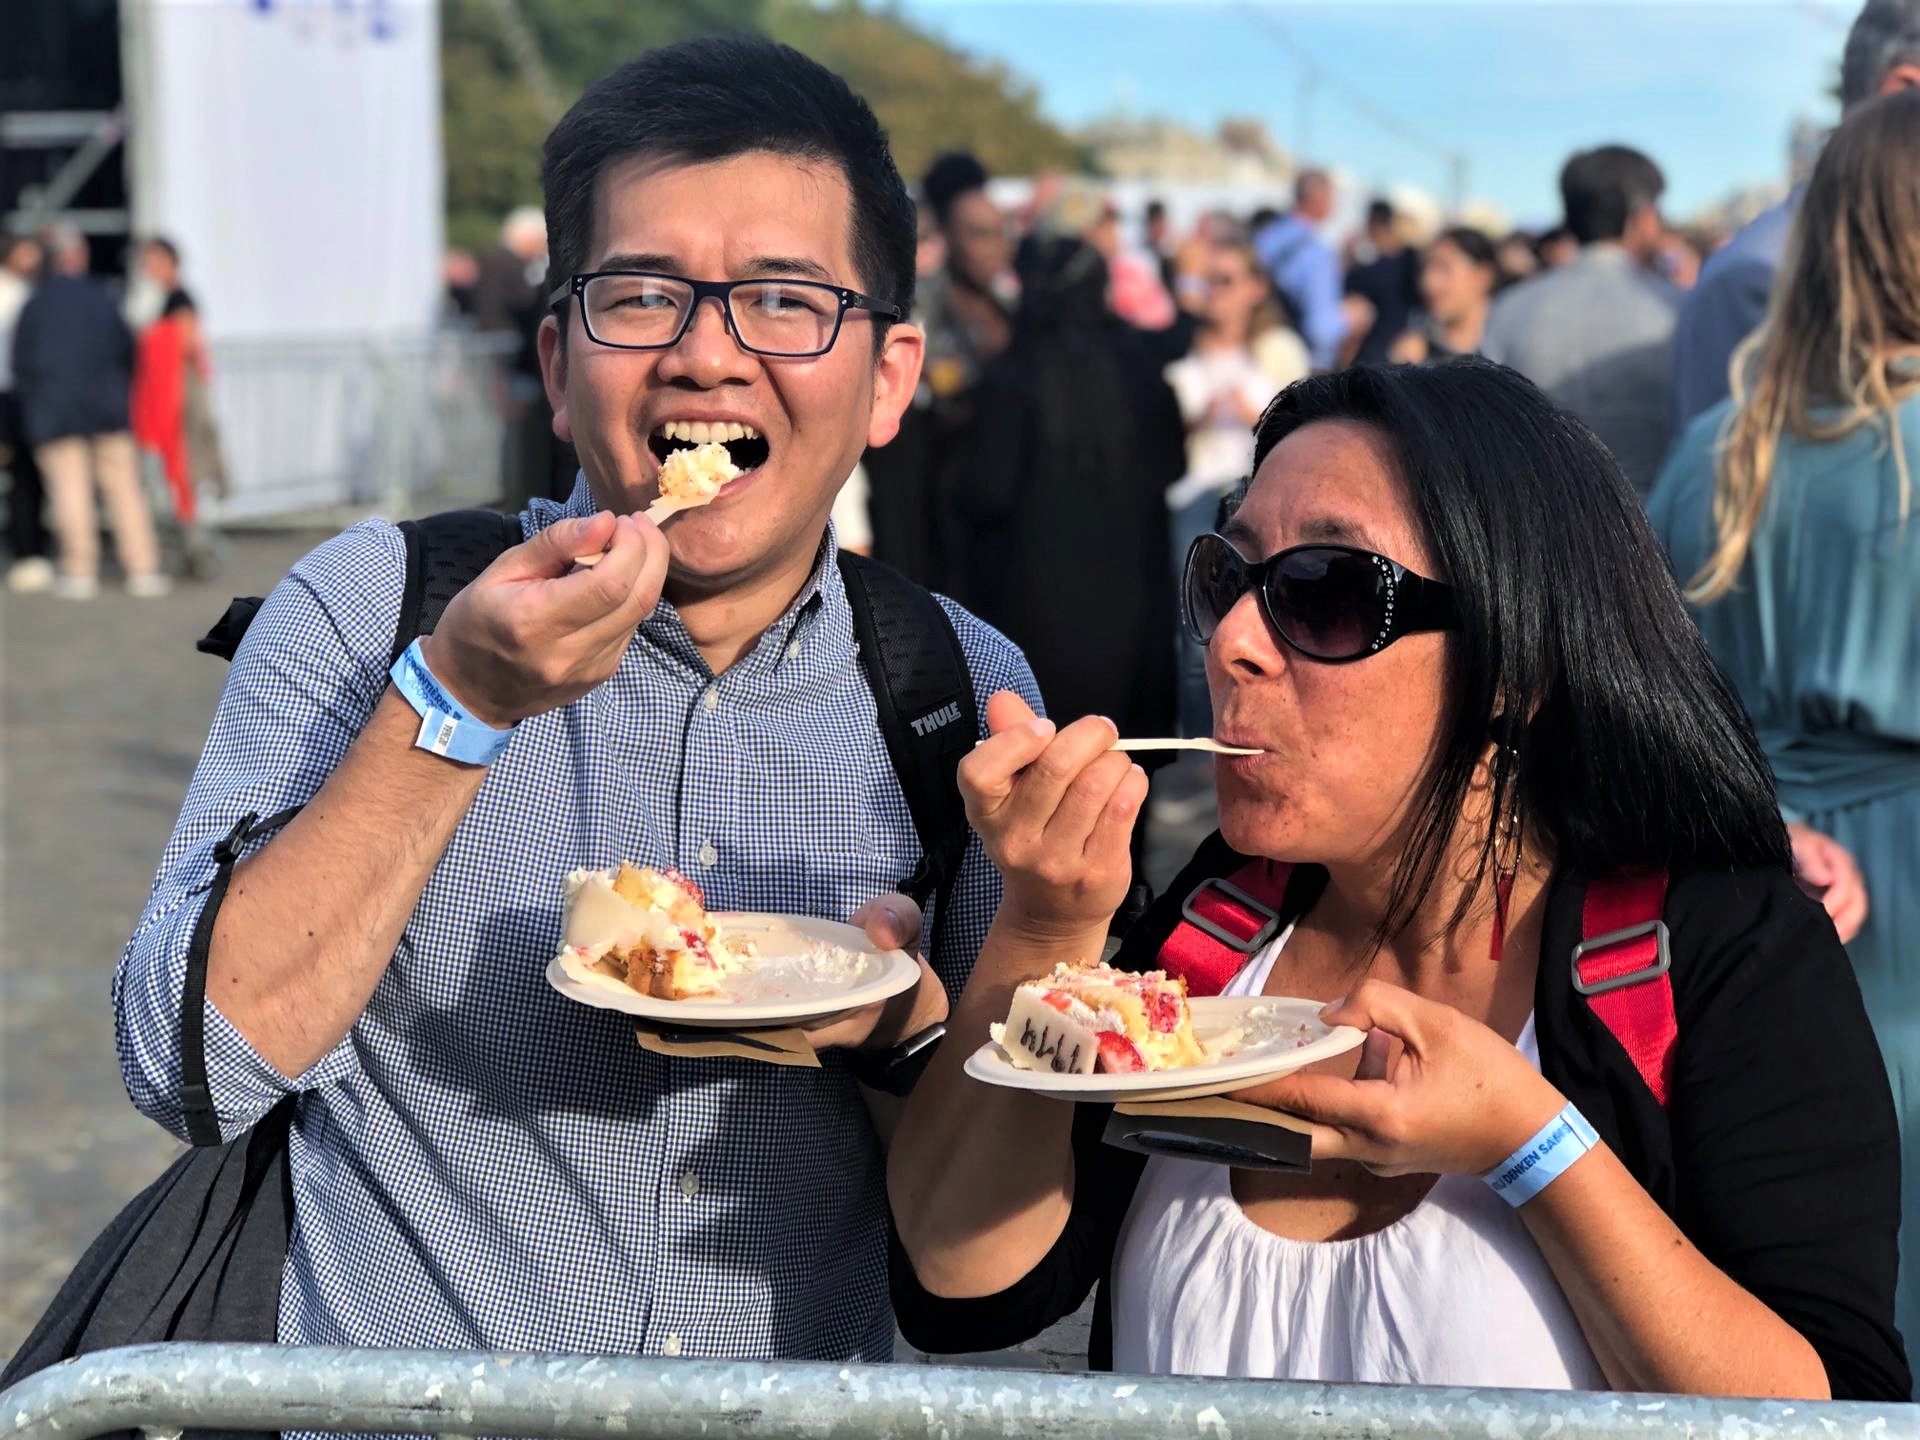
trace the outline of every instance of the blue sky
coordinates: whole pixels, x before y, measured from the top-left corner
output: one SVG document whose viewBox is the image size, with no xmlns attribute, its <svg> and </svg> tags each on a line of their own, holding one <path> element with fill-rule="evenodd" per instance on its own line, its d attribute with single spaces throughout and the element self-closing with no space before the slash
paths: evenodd
<svg viewBox="0 0 1920 1440">
<path fill-rule="evenodd" d="M 1788 128 L 1797 115 L 1830 124 L 1838 108 L 1828 96 L 1854 6 L 1835 0 L 1684 0 L 1515 0 L 1228 4 L 1210 0 L 903 0 L 902 11 L 970 53 L 999 60 L 1039 89 L 1046 112 L 1069 126 L 1126 104 L 1136 113 L 1161 113 L 1206 130 L 1228 113 L 1258 116 L 1281 142 L 1296 148 L 1305 113 L 1312 159 L 1345 165 L 1365 186 L 1410 182 L 1445 198 L 1448 168 L 1435 149 L 1466 154 L 1470 195 L 1490 199 L 1523 224 L 1557 217 L 1557 168 L 1574 149 L 1614 141 L 1638 146 L 1659 161 L 1669 178 L 1667 209 L 1682 216 L 1740 186 L 1784 175 Z M 1354 91 L 1423 135 L 1424 145 L 1396 135 L 1348 101 Z M 1304 107 L 1299 64 L 1276 28 L 1328 75 Z"/>
</svg>

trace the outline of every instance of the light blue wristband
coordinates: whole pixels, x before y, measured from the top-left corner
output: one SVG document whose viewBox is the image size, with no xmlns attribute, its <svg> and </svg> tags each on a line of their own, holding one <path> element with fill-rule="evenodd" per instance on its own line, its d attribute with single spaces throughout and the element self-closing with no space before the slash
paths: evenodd
<svg viewBox="0 0 1920 1440">
<path fill-rule="evenodd" d="M 1599 1143 L 1598 1134 L 1571 1102 L 1558 1115 L 1502 1163 L 1482 1176 L 1491 1189 L 1515 1209 L 1532 1199 Z"/>
<path fill-rule="evenodd" d="M 458 704 L 435 678 L 423 659 L 421 641 L 417 637 L 391 668 L 390 677 L 396 689 L 423 718 L 415 746 L 459 763 L 487 766 L 503 752 L 515 733 L 515 727 L 496 729 L 483 724 Z"/>
</svg>

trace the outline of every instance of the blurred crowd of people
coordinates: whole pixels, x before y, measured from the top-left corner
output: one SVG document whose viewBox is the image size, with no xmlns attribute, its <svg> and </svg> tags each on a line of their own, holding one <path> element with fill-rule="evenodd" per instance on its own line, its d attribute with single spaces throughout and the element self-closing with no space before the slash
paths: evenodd
<svg viewBox="0 0 1920 1440">
<path fill-rule="evenodd" d="M 1015 210 L 996 203 L 988 170 L 969 153 L 943 154 L 921 179 L 917 321 L 927 332 L 927 360 L 915 405 L 898 440 L 867 455 L 866 521 L 874 554 L 999 624 L 1030 656 L 1045 693 L 1148 734 L 1175 724 L 1202 734 L 1210 723 L 1199 649 L 1174 641 L 1174 573 L 1193 538 L 1207 531 L 1251 464 L 1254 422 L 1276 392 L 1306 375 L 1359 363 L 1421 363 L 1481 352 L 1515 365 L 1593 425 L 1644 491 L 1651 484 L 1677 423 L 1668 354 L 1683 295 L 1720 239 L 1667 225 L 1658 207 L 1664 179 L 1649 157 L 1612 145 L 1573 157 L 1562 176 L 1566 223 L 1538 235 L 1454 225 L 1427 233 L 1385 198 L 1372 199 L 1351 237 L 1330 228 L 1341 198 L 1328 171 L 1302 170 L 1288 211 L 1209 212 L 1177 230 L 1162 200 L 1124 216 L 1095 181 L 1045 176 Z M 1129 657 L 1101 653 L 1097 634 L 1160 636 L 1179 678 Z"/>
<path fill-rule="evenodd" d="M 136 243 L 124 296 L 94 277 L 88 237 L 71 225 L 55 224 L 36 236 L 0 236 L 0 463 L 7 471 L 7 588 L 14 593 L 48 592 L 67 600 L 93 600 L 101 589 L 100 511 L 103 506 L 126 591 L 139 599 L 168 593 L 173 569 L 201 575 L 215 566 L 215 544 L 200 521 L 197 496 L 202 489 L 225 493 L 226 473 L 208 391 L 209 367 L 195 300 L 183 286 L 180 250 L 163 236 Z M 178 553 L 170 565 L 165 551 L 169 540 Z"/>
</svg>

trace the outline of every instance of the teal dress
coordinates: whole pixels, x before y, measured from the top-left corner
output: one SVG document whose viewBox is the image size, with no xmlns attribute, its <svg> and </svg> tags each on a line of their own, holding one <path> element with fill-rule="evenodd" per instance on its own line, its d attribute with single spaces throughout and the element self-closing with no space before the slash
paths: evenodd
<svg viewBox="0 0 1920 1440">
<path fill-rule="evenodd" d="M 1871 913 L 1849 950 L 1890 1076 L 1902 1127 L 1903 1261 L 1896 1318 L 1906 1337 L 1920 1336 L 1920 395 L 1896 411 L 1913 489 L 1913 516 L 1901 526 L 1898 469 L 1885 429 L 1863 429 L 1838 442 L 1816 443 L 1783 436 L 1764 514 L 1736 589 L 1694 612 L 1707 642 L 1751 713 L 1776 776 L 1783 813 L 1831 836 L 1854 855 L 1865 877 Z M 1715 440 L 1730 411 L 1725 402 L 1696 419 L 1672 453 L 1647 506 L 1682 584 L 1696 574 L 1711 551 Z"/>
</svg>

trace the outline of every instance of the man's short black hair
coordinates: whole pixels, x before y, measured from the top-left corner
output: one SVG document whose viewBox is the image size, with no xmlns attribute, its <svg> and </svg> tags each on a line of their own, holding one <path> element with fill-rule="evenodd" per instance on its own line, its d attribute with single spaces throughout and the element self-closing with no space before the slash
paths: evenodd
<svg viewBox="0 0 1920 1440">
<path fill-rule="evenodd" d="M 587 268 L 599 178 L 611 164 L 642 154 L 699 163 L 760 151 L 837 164 L 852 191 L 853 283 L 871 296 L 910 312 L 914 287 L 916 238 L 913 205 L 872 109 L 835 73 L 790 47 L 755 36 L 729 34 L 699 38 L 644 52 L 590 87 L 551 131 L 544 146 L 542 173 L 549 246 L 549 289 Z"/>
<path fill-rule="evenodd" d="M 146 237 L 143 243 L 158 249 L 165 253 L 170 261 L 177 266 L 181 263 L 180 250 L 174 242 L 162 236 L 155 235 Z"/>
<path fill-rule="evenodd" d="M 962 195 L 986 189 L 990 174 L 971 152 L 957 151 L 940 154 L 932 163 L 921 182 L 921 192 L 939 224 L 944 227 L 948 221 L 953 205 Z"/>
<path fill-rule="evenodd" d="M 1384 228 L 1392 228 L 1396 221 L 1395 211 L 1391 203 L 1383 198 L 1375 198 L 1368 205 L 1366 224 L 1369 229 Z"/>
<path fill-rule="evenodd" d="M 1656 204 L 1666 185 L 1658 165 L 1644 154 L 1627 146 L 1610 145 L 1576 154 L 1566 164 L 1560 178 L 1567 227 L 1581 245 L 1622 238 L 1632 214 L 1644 205 Z"/>
<path fill-rule="evenodd" d="M 1149 222 L 1165 221 L 1167 214 L 1167 208 L 1164 201 L 1157 198 L 1147 200 L 1144 211 L 1145 219 Z"/>
</svg>

